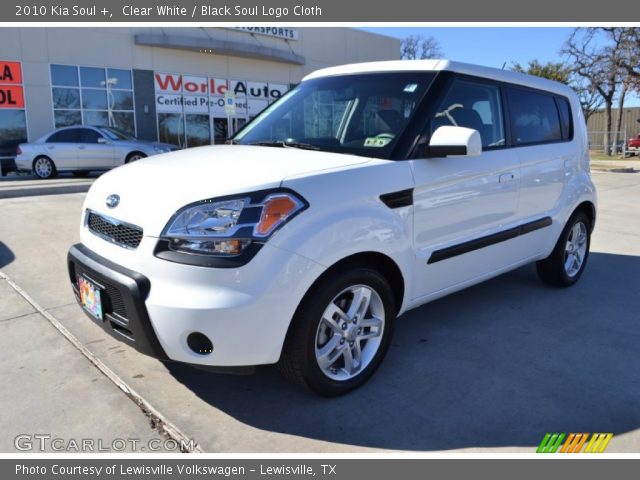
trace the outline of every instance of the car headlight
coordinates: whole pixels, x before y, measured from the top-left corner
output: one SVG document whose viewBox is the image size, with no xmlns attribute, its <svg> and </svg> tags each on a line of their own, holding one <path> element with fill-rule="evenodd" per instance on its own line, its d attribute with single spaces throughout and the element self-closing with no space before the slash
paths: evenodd
<svg viewBox="0 0 640 480">
<path fill-rule="evenodd" d="M 271 235 L 307 206 L 306 201 L 293 192 L 286 190 L 272 190 L 220 199 L 209 199 L 186 206 L 176 213 L 165 228 L 161 236 L 170 251 L 222 257 L 238 256 L 251 246 L 265 243 Z"/>
</svg>

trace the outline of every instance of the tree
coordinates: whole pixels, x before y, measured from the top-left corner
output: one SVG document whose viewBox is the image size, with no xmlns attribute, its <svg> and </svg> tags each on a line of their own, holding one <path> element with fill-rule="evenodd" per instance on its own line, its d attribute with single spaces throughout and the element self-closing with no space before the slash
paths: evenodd
<svg viewBox="0 0 640 480">
<path fill-rule="evenodd" d="M 604 102 L 603 98 L 599 94 L 597 90 L 587 81 L 580 77 L 576 77 L 571 80 L 570 84 L 577 94 L 582 108 L 586 124 L 592 115 L 601 108 Z"/>
<path fill-rule="evenodd" d="M 571 71 L 586 81 L 588 87 L 593 89 L 602 97 L 605 108 L 605 114 L 606 132 L 604 138 L 605 153 L 612 156 L 611 142 L 612 124 L 612 106 L 621 82 L 621 60 L 624 40 L 618 28 L 608 29 L 601 28 L 575 28 L 561 51 L 571 60 Z M 601 33 L 605 33 L 607 37 L 606 42 L 602 47 L 599 43 Z"/>
<path fill-rule="evenodd" d="M 565 84 L 569 84 L 571 79 L 571 68 L 563 62 L 548 62 L 544 64 L 540 63 L 537 59 L 535 59 L 528 62 L 527 68 L 525 68 L 519 63 L 515 61 L 512 65 L 511 70 L 518 72 L 545 78 Z"/>
<path fill-rule="evenodd" d="M 613 36 L 620 35 L 621 39 L 621 52 L 620 65 L 623 71 L 626 75 L 629 88 L 634 89 L 640 93 L 640 29 L 636 27 L 604 27 L 603 30 Z"/>
<path fill-rule="evenodd" d="M 444 55 L 437 40 L 433 36 L 426 37 L 419 35 L 410 35 L 401 41 L 401 57 L 403 60 L 422 59 L 431 59 L 440 58 Z"/>
</svg>

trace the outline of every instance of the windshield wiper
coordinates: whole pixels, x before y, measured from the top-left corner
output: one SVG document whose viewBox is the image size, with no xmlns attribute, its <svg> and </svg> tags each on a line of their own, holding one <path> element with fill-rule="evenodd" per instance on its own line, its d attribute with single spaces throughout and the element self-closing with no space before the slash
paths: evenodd
<svg viewBox="0 0 640 480">
<path fill-rule="evenodd" d="M 262 141 L 251 143 L 249 145 L 258 146 L 276 147 L 285 148 L 296 148 L 310 150 L 320 150 L 320 148 L 314 145 L 305 143 L 290 141 L 284 141 Z"/>
</svg>

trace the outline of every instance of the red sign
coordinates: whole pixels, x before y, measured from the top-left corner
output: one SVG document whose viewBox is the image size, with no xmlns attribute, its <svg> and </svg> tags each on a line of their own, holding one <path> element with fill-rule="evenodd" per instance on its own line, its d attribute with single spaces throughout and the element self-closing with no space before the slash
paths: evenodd
<svg viewBox="0 0 640 480">
<path fill-rule="evenodd" d="M 20 62 L 15 62 L 1 61 L 0 59 L 0 84 L 22 84 L 22 77 L 21 66 Z"/>
<path fill-rule="evenodd" d="M 10 108 L 21 109 L 25 107 L 24 97 L 23 90 L 22 86 L 16 86 L 4 85 L 0 84 L 0 109 L 6 109 Z"/>
</svg>

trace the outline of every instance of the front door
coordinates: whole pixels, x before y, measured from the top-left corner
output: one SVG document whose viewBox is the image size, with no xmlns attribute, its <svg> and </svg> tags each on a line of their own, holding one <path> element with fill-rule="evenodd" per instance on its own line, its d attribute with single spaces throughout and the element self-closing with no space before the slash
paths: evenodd
<svg viewBox="0 0 640 480">
<path fill-rule="evenodd" d="M 107 139 L 96 130 L 89 128 L 80 129 L 80 141 L 77 146 L 78 148 L 78 160 L 77 167 L 80 169 L 93 170 L 112 169 L 115 165 L 115 149 L 111 140 Z"/>
<path fill-rule="evenodd" d="M 520 254 L 512 252 L 499 242 L 501 233 L 517 225 L 519 169 L 517 156 L 513 150 L 504 148 L 506 142 L 501 90 L 498 84 L 461 78 L 454 78 L 429 124 L 428 136 L 440 126 L 449 125 L 471 128 L 480 131 L 483 147 L 482 155 L 476 157 L 454 156 L 443 158 L 425 158 L 411 160 L 415 184 L 414 197 L 414 242 L 416 258 L 413 299 L 435 295 L 440 291 L 472 280 L 516 262 Z"/>
</svg>

